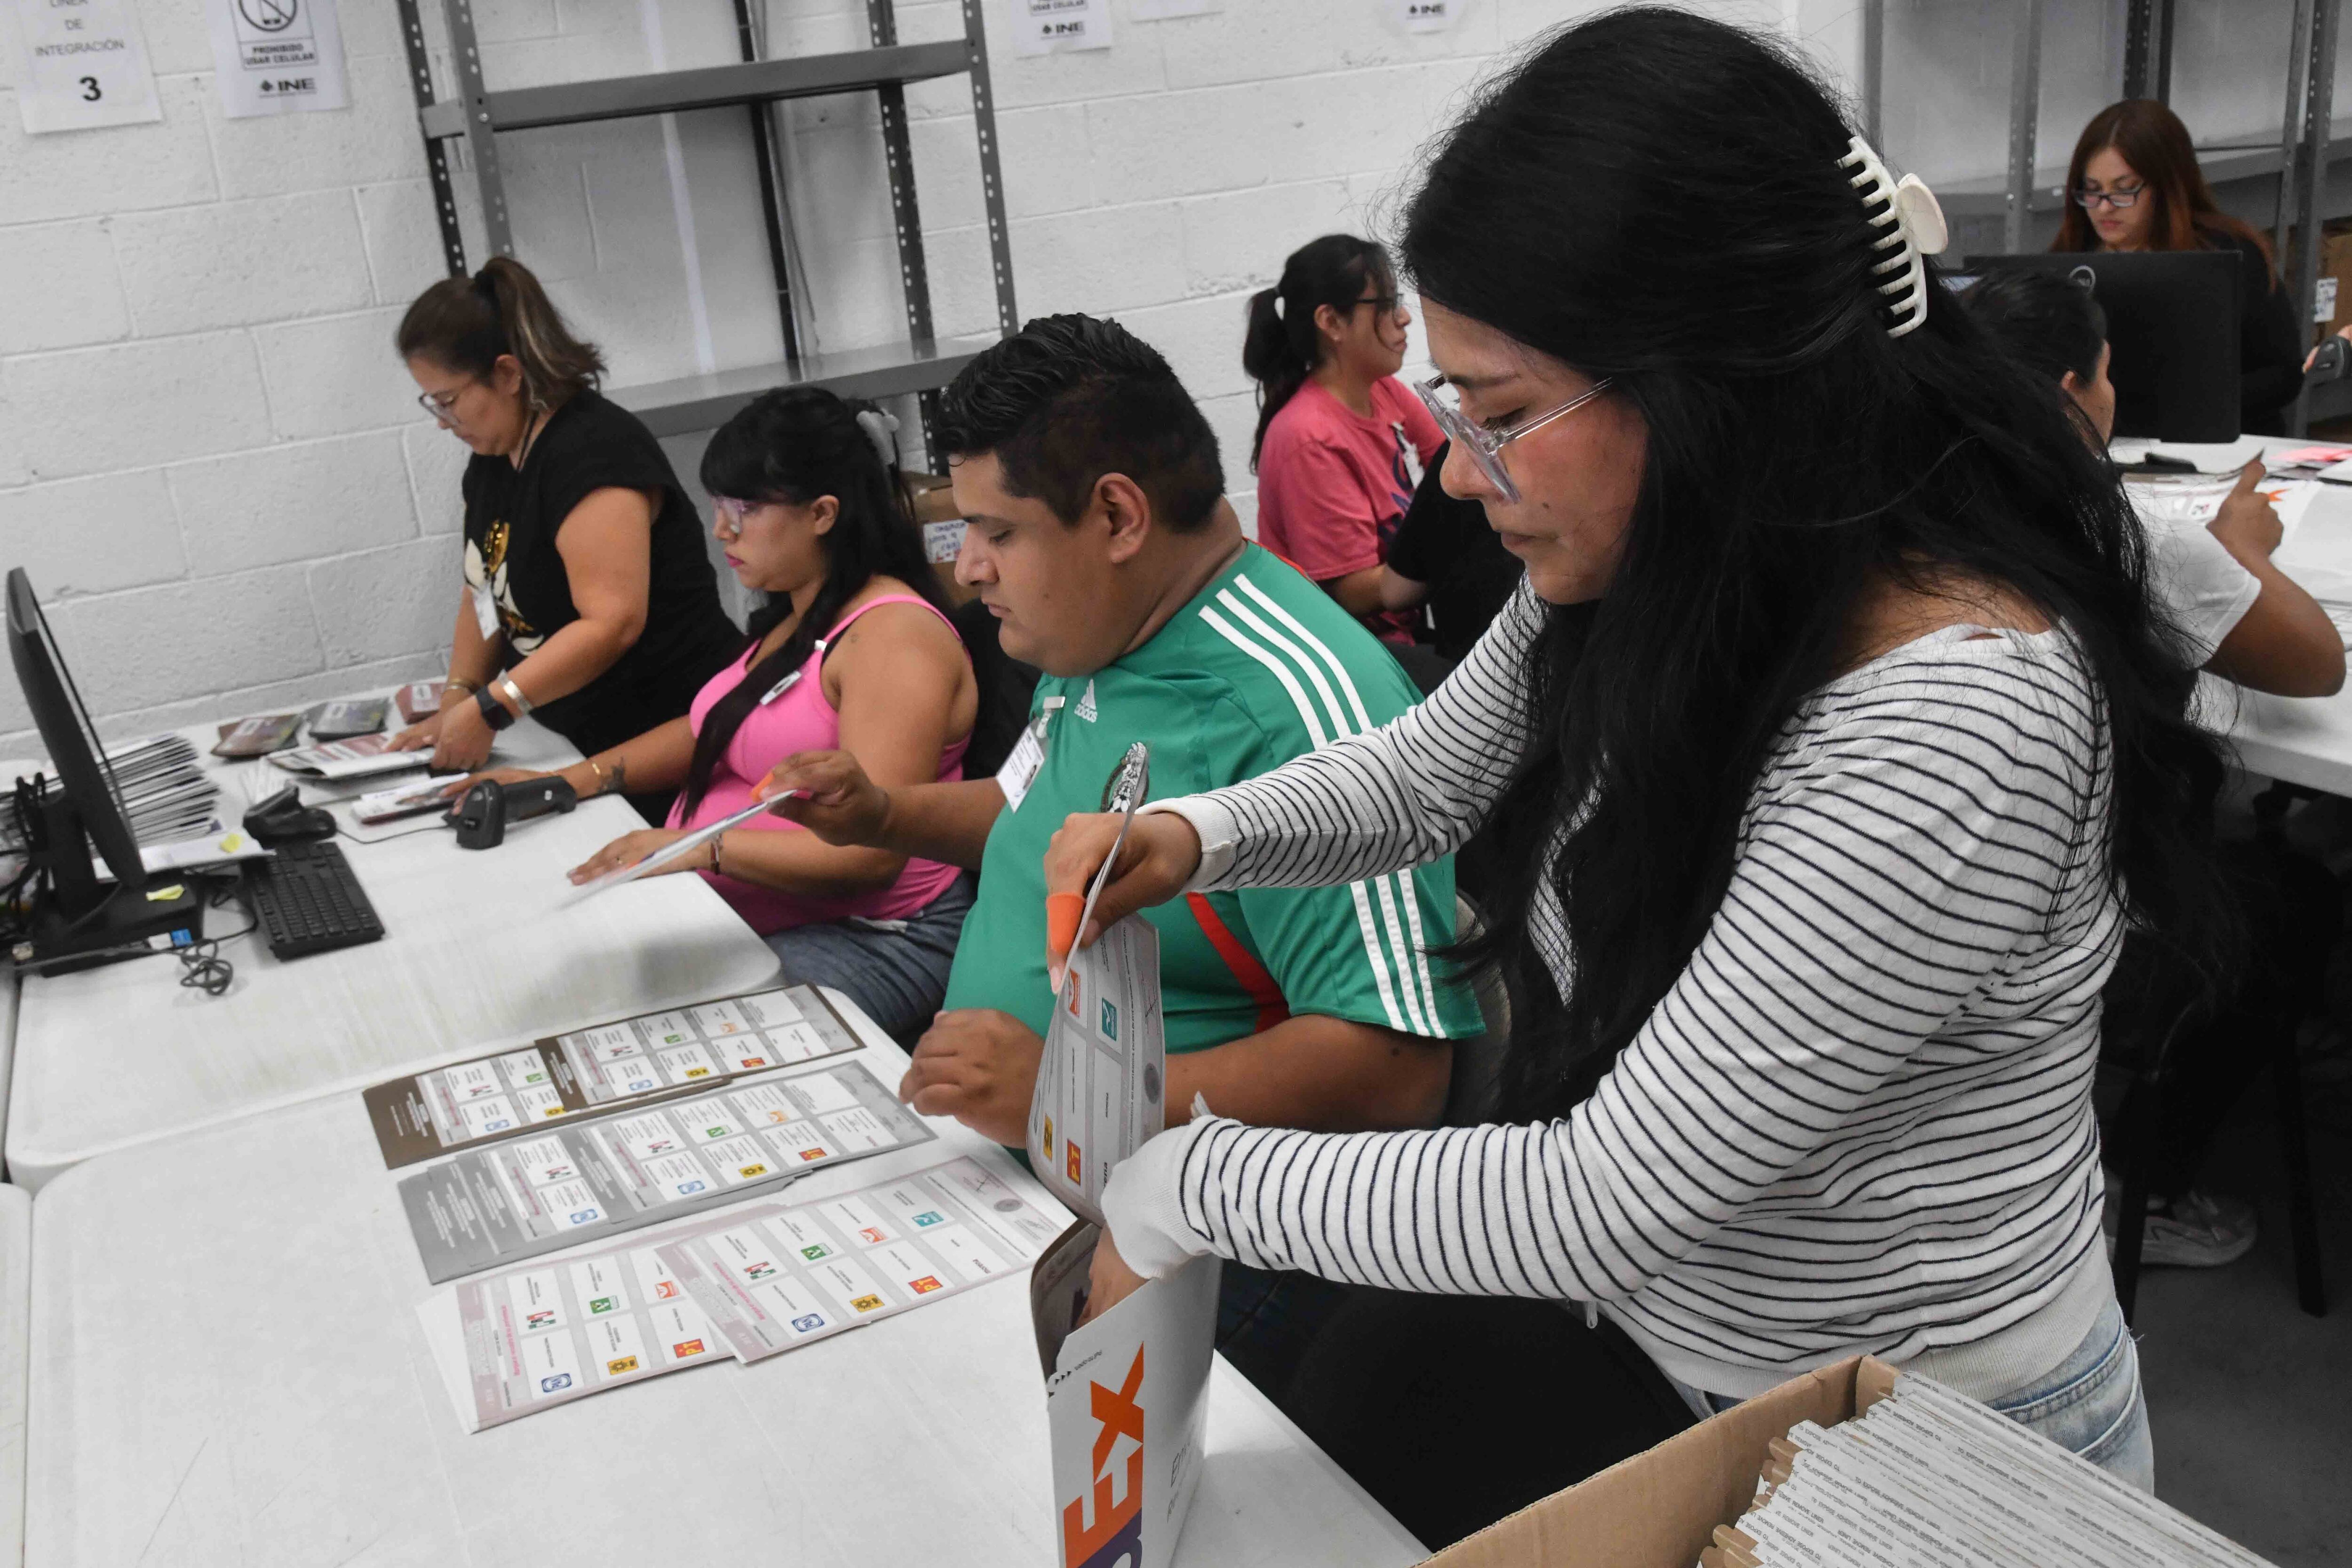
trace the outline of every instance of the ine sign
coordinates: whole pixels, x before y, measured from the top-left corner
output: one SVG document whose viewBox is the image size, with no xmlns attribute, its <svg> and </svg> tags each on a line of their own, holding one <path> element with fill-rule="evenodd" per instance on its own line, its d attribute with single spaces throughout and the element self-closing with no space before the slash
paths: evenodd
<svg viewBox="0 0 2352 1568">
<path fill-rule="evenodd" d="M 133 0 L 16 0 L 7 7 L 14 15 L 25 67 L 17 95 L 26 131 L 33 134 L 157 120 L 163 116 Z"/>
<path fill-rule="evenodd" d="M 226 115 L 234 118 L 345 108 L 348 104 L 345 69 L 334 0 L 206 0 L 218 83 Z"/>
</svg>

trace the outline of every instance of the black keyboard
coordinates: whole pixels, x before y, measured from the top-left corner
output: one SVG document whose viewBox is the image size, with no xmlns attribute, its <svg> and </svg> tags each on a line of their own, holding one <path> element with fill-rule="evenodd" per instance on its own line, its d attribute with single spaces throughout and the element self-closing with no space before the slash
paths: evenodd
<svg viewBox="0 0 2352 1568">
<path fill-rule="evenodd" d="M 331 841 L 282 845 L 269 857 L 244 862 L 244 894 L 273 953 L 282 959 L 374 941 L 383 936 L 383 928 L 341 850 Z"/>
</svg>

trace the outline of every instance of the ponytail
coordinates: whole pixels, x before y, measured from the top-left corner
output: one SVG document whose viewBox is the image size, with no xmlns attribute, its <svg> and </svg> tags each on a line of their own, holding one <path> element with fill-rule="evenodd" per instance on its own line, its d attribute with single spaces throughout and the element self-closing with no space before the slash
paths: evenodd
<svg viewBox="0 0 2352 1568">
<path fill-rule="evenodd" d="M 412 302 L 395 331 L 395 346 L 403 360 L 421 357 L 450 370 L 488 380 L 499 357 L 511 354 L 520 367 L 524 400 L 531 408 L 552 409 L 597 384 L 605 366 L 597 347 L 574 337 L 533 274 L 519 261 L 501 256 L 493 257 L 471 278 L 450 277 L 435 284 Z"/>
<path fill-rule="evenodd" d="M 821 542 L 827 562 L 825 578 L 793 631 L 774 652 L 759 660 L 703 716 L 681 792 L 680 821 L 689 820 L 708 791 L 718 762 L 761 697 L 806 660 L 848 604 L 877 576 L 896 577 L 945 614 L 908 491 L 895 464 L 895 419 L 866 402 L 845 400 L 824 388 L 792 387 L 764 392 L 714 432 L 698 471 L 703 489 L 711 497 L 806 506 L 829 494 L 837 501 L 836 520 Z M 790 599 L 778 599 L 753 615 L 749 631 L 754 647 L 793 610 Z"/>
<path fill-rule="evenodd" d="M 1354 308 L 1367 280 L 1377 280 L 1384 289 L 1392 287 L 1393 272 L 1384 249 L 1374 242 L 1346 235 L 1328 235 L 1310 242 L 1288 256 L 1279 283 L 1251 297 L 1243 355 L 1244 369 L 1259 385 L 1259 413 L 1250 463 L 1255 473 L 1271 422 L 1314 372 L 1325 349 L 1315 319 L 1319 307 L 1327 303 L 1342 311 Z"/>
</svg>

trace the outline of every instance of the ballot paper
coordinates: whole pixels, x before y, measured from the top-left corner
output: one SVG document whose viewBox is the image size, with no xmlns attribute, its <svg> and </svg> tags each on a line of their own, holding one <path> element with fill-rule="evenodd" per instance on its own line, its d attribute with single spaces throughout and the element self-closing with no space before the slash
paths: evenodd
<svg viewBox="0 0 2352 1568">
<path fill-rule="evenodd" d="M 304 718 L 313 740 L 329 741 L 375 733 L 383 728 L 391 705 L 385 697 L 363 699 L 341 699 L 322 703 L 307 711 Z"/>
<path fill-rule="evenodd" d="M 618 1109 L 536 1130 L 534 1134 L 458 1154 L 401 1179 L 397 1188 L 428 1277 L 435 1283 L 635 1228 L 775 1186 L 817 1167 L 933 1139 L 935 1134 L 859 1062 L 735 1080 L 691 1097 Z"/>
<path fill-rule="evenodd" d="M 356 821 L 362 825 L 373 825 L 437 810 L 446 810 L 451 803 L 450 789 L 469 776 L 461 772 L 432 776 L 359 796 L 350 803 Z"/>
<path fill-rule="evenodd" d="M 1111 926 L 1093 946 L 1072 955 L 1044 1045 L 1031 1108 L 1026 1144 L 1033 1169 L 1048 1190 L 1073 1211 L 1099 1223 L 1101 1194 L 1112 1169 L 1163 1127 L 1165 1057 L 1157 931 L 1139 916 L 1129 916 Z"/>
<path fill-rule="evenodd" d="M 722 819 L 708 824 L 659 849 L 645 858 L 579 885 L 564 903 L 576 904 L 613 887 L 651 875 L 691 857 L 722 833 L 771 812 L 777 799 L 809 799 L 811 792 L 804 789 L 787 790 L 770 800 L 752 803 Z"/>
<path fill-rule="evenodd" d="M 583 1113 L 679 1097 L 729 1079 L 858 1051 L 856 1034 L 814 987 L 799 985 L 609 1022 L 375 1084 L 362 1095 L 388 1168 L 396 1168 L 470 1146 L 512 1138 Z"/>
<path fill-rule="evenodd" d="M 1056 1234 L 1056 1222 L 1028 1203 L 1004 1180 L 967 1156 L 854 1193 L 798 1206 L 777 1204 L 735 1212 L 723 1225 L 700 1227 L 665 1242 L 657 1255 L 740 1361 L 752 1363 L 996 1279 L 1024 1273 Z"/>
<path fill-rule="evenodd" d="M 417 1308 L 425 1336 L 462 1424 L 471 1433 L 616 1386 L 726 1356 L 728 1348 L 710 1334 L 701 1312 L 656 1254 L 660 1237 L 647 1237 L 631 1248 L 512 1270 L 437 1291 Z M 672 1237 L 740 1222 L 739 1215 L 667 1233 Z"/>
<path fill-rule="evenodd" d="M 1906 1373 L 1864 1414 L 1830 1427 L 1801 1421 L 1770 1445 L 1759 1501 L 1736 1525 L 1719 1529 L 1702 1563 L 1816 1564 L 1828 1568 L 1899 1562 L 1932 1568 L 1981 1568 L 1987 1564 L 2063 1563 L 2113 1568 L 2161 1564 L 2190 1568 L 2266 1568 L 2262 1560 L 2089 1461 L 1984 1406 L 1924 1377 Z"/>
<path fill-rule="evenodd" d="M 270 754 L 268 760 L 289 772 L 327 779 L 347 779 L 423 768 L 430 763 L 429 750 L 388 750 L 388 736 L 369 735 Z"/>
</svg>

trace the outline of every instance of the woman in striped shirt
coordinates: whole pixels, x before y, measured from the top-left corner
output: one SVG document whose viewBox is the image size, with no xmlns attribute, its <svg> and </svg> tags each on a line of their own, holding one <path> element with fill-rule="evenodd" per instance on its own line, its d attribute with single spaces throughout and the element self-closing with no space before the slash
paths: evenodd
<svg viewBox="0 0 2352 1568">
<path fill-rule="evenodd" d="M 1932 199 L 1900 192 L 1782 47 L 1675 10 L 1616 11 L 1562 31 L 1486 91 L 1438 149 L 1407 209 L 1402 255 L 1420 289 L 1450 435 L 1446 488 L 1475 498 L 1528 571 L 1527 586 L 1449 682 L 1419 709 L 1250 781 L 1139 817 L 1096 925 L 1190 888 L 1338 883 L 1445 854 L 1493 819 L 1516 873 L 1473 956 L 1516 972 L 1526 998 L 1507 1051 L 1501 1124 L 1402 1134 L 1312 1134 L 1202 1117 L 1148 1144 L 1112 1181 L 1096 1306 L 1202 1252 L 1395 1291 L 1585 1301 L 1622 1330 L 1699 1410 L 1753 1396 L 1801 1371 L 1865 1350 L 1927 1372 L 2147 1485 L 2153 1465 L 2137 1372 L 2100 1242 L 2101 1179 L 2090 1097 L 2104 982 L 2127 923 L 2176 946 L 2185 973 L 2223 962 L 2195 804 L 2220 778 L 2214 747 L 2186 718 L 2191 675 L 2149 600 L 2128 505 L 2049 386 L 2009 363 L 1942 295 Z M 1048 854 L 1049 886 L 1072 887 L 1109 852 L 1112 825 L 1078 817 Z"/>
</svg>

